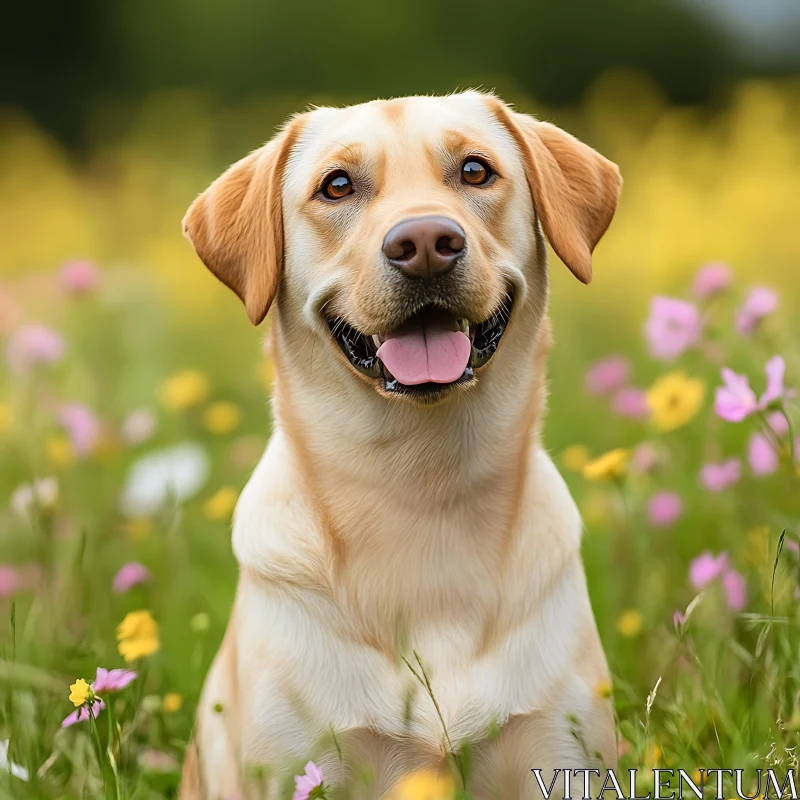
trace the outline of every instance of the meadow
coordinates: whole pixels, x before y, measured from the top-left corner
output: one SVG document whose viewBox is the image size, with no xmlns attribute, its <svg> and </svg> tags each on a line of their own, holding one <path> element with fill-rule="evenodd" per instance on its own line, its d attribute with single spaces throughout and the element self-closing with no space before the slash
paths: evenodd
<svg viewBox="0 0 800 800">
<path fill-rule="evenodd" d="M 224 631 L 238 573 L 230 548 L 230 518 L 238 495 L 270 435 L 271 362 L 235 299 L 206 272 L 179 233 L 186 206 L 227 164 L 265 140 L 284 116 L 322 98 L 273 97 L 237 108 L 216 108 L 202 96 L 154 96 L 133 120 L 97 113 L 88 151 L 72 155 L 24 118 L 0 111 L 0 648 L 0 796 L 17 798 L 174 797 L 203 678 Z M 578 108 L 551 114 L 509 88 L 504 96 L 576 133 L 619 164 L 626 182 L 619 213 L 596 255 L 594 285 L 579 287 L 553 255 L 551 312 L 556 337 L 549 364 L 550 407 L 543 437 L 584 513 L 584 561 L 593 605 L 614 680 L 595 689 L 616 703 L 621 769 L 669 767 L 697 770 L 723 767 L 797 769 L 800 738 L 800 455 L 798 298 L 800 162 L 800 84 L 744 83 L 713 112 L 669 107 L 644 77 L 622 72 L 603 77 Z M 469 786 L 421 778 L 392 794 L 393 800 L 469 798 Z"/>
</svg>

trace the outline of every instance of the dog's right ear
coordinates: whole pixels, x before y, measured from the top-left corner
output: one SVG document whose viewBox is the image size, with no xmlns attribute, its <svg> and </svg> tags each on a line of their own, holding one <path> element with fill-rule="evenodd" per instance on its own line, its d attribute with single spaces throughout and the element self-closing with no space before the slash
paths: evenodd
<svg viewBox="0 0 800 800">
<path fill-rule="evenodd" d="M 283 259 L 282 185 L 285 165 L 299 134 L 301 123 L 296 118 L 277 136 L 265 145 L 233 165 L 193 202 L 183 220 L 183 231 L 200 258 L 213 274 L 235 292 L 243 302 L 251 322 L 256 326 L 264 319 L 277 291 Z"/>
</svg>

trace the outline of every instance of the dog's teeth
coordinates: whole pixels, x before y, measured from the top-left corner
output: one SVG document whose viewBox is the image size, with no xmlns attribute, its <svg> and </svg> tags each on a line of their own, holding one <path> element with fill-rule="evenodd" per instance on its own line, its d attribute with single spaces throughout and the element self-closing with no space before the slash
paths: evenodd
<svg viewBox="0 0 800 800">
<path fill-rule="evenodd" d="M 382 344 L 382 342 L 380 336 L 376 334 L 371 337 L 374 344 L 376 348 L 380 348 Z"/>
<path fill-rule="evenodd" d="M 457 320 L 457 324 L 460 331 L 465 334 L 469 335 L 469 321 L 465 318 Z"/>
</svg>

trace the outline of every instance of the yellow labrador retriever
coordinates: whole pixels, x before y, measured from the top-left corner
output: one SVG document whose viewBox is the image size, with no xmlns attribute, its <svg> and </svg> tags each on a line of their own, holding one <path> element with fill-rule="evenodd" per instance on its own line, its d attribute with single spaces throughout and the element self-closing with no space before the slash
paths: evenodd
<svg viewBox="0 0 800 800">
<path fill-rule="evenodd" d="M 184 798 L 276 797 L 297 764 L 314 757 L 331 786 L 357 781 L 363 798 L 379 798 L 411 770 L 438 769 L 455 760 L 473 798 L 528 798 L 538 791 L 533 769 L 614 767 L 616 747 L 606 665 L 589 601 L 580 554 L 581 520 L 567 488 L 540 442 L 548 343 L 546 240 L 580 281 L 591 281 L 591 253 L 612 219 L 622 183 L 616 166 L 559 128 L 515 112 L 494 96 L 468 92 L 444 97 L 410 97 L 297 115 L 270 142 L 234 165 L 193 202 L 184 220 L 184 232 L 207 267 L 241 298 L 254 324 L 274 308 L 270 337 L 276 371 L 273 438 L 237 504 L 232 543 L 242 572 L 229 627 L 206 683 L 182 782 Z"/>
</svg>

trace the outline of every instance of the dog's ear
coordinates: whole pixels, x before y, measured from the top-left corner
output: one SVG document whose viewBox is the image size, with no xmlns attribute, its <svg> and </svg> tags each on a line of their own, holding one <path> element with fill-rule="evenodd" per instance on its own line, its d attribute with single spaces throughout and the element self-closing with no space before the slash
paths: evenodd
<svg viewBox="0 0 800 800">
<path fill-rule="evenodd" d="M 588 285 L 592 277 L 592 252 L 610 224 L 618 203 L 622 182 L 618 167 L 591 148 L 554 125 L 539 121 L 530 116 L 510 111 L 506 105 L 493 98 L 494 111 L 516 141 L 522 155 L 535 210 L 541 220 L 544 232 L 555 252 L 579 280 Z"/>
<path fill-rule="evenodd" d="M 299 133 L 299 122 L 295 119 L 284 130 L 268 143 L 233 165 L 193 202 L 183 219 L 183 231 L 200 258 L 213 274 L 235 292 L 243 302 L 251 322 L 257 326 L 265 317 L 277 291 L 283 258 L 282 184 L 285 164 Z"/>
</svg>

